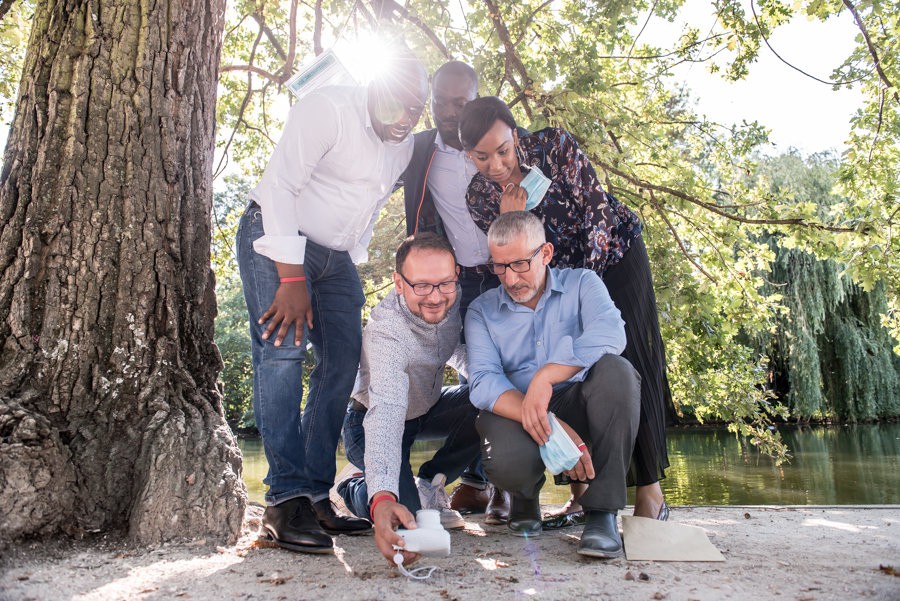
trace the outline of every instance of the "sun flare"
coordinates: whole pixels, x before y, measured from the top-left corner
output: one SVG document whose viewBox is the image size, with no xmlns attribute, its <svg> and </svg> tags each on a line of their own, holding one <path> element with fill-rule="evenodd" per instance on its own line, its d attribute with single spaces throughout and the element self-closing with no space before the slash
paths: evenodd
<svg viewBox="0 0 900 601">
<path fill-rule="evenodd" d="M 364 32 L 355 39 L 340 42 L 336 45 L 334 50 L 341 62 L 359 84 L 364 85 L 381 75 L 389 64 L 394 52 L 389 42 L 379 35 L 369 32 Z"/>
</svg>

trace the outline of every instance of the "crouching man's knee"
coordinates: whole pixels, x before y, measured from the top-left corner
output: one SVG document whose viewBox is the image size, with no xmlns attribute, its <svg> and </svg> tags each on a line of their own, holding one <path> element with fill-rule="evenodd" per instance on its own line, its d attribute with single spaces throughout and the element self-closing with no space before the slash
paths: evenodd
<svg viewBox="0 0 900 601">
<path fill-rule="evenodd" d="M 484 468 L 490 482 L 502 489 L 530 497 L 538 490 L 543 482 L 544 465 L 536 444 L 518 422 L 500 416 L 487 411 L 481 411 L 476 421 L 476 428 L 481 438 L 482 444 L 481 451 Z"/>
<path fill-rule="evenodd" d="M 632 417 L 636 426 L 640 411 L 640 376 L 630 362 L 623 357 L 618 355 L 606 354 L 597 361 L 591 369 L 583 384 L 582 392 L 586 397 L 600 401 L 597 405 L 603 407 L 605 411 L 620 411 Z"/>
</svg>

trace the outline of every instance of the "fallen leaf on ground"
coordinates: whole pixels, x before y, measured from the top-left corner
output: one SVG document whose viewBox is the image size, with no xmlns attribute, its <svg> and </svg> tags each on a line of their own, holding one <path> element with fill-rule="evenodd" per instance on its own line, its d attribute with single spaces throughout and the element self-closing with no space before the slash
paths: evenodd
<svg viewBox="0 0 900 601">
<path fill-rule="evenodd" d="M 293 576 L 288 576 L 286 577 L 276 573 L 268 578 L 262 578 L 258 579 L 258 582 L 263 583 L 267 583 L 275 585 L 282 585 L 293 578 Z"/>
<path fill-rule="evenodd" d="M 896 577 L 900 576 L 900 570 L 898 570 L 892 566 L 886 565 L 879 565 L 879 570 L 883 573 L 887 575 L 895 576 Z"/>
</svg>

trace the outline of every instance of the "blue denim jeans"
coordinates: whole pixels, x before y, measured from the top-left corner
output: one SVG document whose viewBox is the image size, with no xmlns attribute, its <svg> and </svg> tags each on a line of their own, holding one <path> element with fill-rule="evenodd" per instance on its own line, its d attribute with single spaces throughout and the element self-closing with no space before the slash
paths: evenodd
<svg viewBox="0 0 900 601">
<path fill-rule="evenodd" d="M 295 347 L 293 326 L 289 329 L 280 347 L 274 347 L 274 335 L 263 341 L 264 326 L 256 322 L 269 307 L 280 284 L 274 261 L 253 250 L 253 242 L 264 234 L 260 209 L 252 202 L 241 218 L 236 240 L 239 269 L 249 316 L 253 372 L 253 409 L 269 467 L 264 483 L 268 486 L 266 501 L 271 505 L 305 495 L 315 502 L 326 498 L 334 480 L 336 468 L 335 456 L 344 414 L 358 368 L 361 345 L 361 309 L 364 297 L 356 269 L 346 251 L 334 251 L 307 240 L 304 264 L 308 291 L 313 313 L 313 329 L 305 329 L 302 345 Z M 307 342 L 311 343 L 317 362 L 310 375 L 310 387 L 306 405 L 301 414 L 302 378 Z"/>
<path fill-rule="evenodd" d="M 418 477 L 429 481 L 439 473 L 444 474 L 448 483 L 459 477 L 463 470 L 480 452 L 480 440 L 474 426 L 478 410 L 469 402 L 467 386 L 444 387 L 438 401 L 425 415 L 406 421 L 402 440 L 400 473 L 398 485 L 400 502 L 413 512 L 421 508 L 419 497 L 410 462 L 410 452 L 414 441 L 444 439 L 444 443 L 431 459 L 423 464 L 418 471 Z M 351 408 L 347 409 L 343 429 L 343 438 L 348 460 L 365 472 L 364 458 L 365 442 L 363 423 L 366 411 Z M 351 511 L 359 517 L 369 518 L 368 505 L 368 493 L 364 477 L 356 477 L 339 487 L 338 491 Z"/>
</svg>

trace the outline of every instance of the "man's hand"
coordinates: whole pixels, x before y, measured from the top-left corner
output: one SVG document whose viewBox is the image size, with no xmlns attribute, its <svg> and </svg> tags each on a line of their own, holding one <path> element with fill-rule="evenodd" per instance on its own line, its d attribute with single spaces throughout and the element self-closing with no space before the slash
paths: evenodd
<svg viewBox="0 0 900 601">
<path fill-rule="evenodd" d="M 522 402 L 521 413 L 523 427 L 538 445 L 542 445 L 547 442 L 552 431 L 548 417 L 548 409 L 553 390 L 550 381 L 542 377 L 540 370 L 531 381 Z"/>
<path fill-rule="evenodd" d="M 374 524 L 374 536 L 376 545 L 384 557 L 394 566 L 393 558 L 397 551 L 392 547 L 396 545 L 402 547 L 405 543 L 404 539 L 394 531 L 400 526 L 411 530 L 417 527 L 415 518 L 405 506 L 396 501 L 390 500 L 378 502 L 372 516 Z M 419 554 L 401 550 L 404 558 L 404 566 L 409 564 L 419 559 Z"/>
<path fill-rule="evenodd" d="M 294 342 L 295 346 L 301 346 L 305 323 L 311 330 L 313 326 L 313 314 L 307 291 L 306 281 L 300 281 L 282 282 L 277 290 L 272 303 L 259 319 L 258 324 L 262 325 L 269 322 L 262 336 L 264 340 L 268 339 L 278 327 L 274 346 L 280 346 L 289 329 L 293 324 L 295 337 Z M 305 277 L 303 266 L 286 264 L 276 262 L 276 266 L 280 278 L 290 278 Z"/>
<path fill-rule="evenodd" d="M 501 196 L 500 209 L 501 214 L 514 211 L 524 211 L 527 203 L 527 193 L 524 188 L 514 183 L 509 183 L 504 188 Z"/>
<path fill-rule="evenodd" d="M 570 426 L 557 416 L 556 417 L 557 421 L 566 432 L 574 443 L 580 447 L 581 456 L 578 462 L 572 469 L 564 472 L 568 476 L 572 479 L 583 482 L 591 480 L 595 477 L 595 471 L 593 466 L 591 457 L 585 444 L 578 434 Z"/>
</svg>

